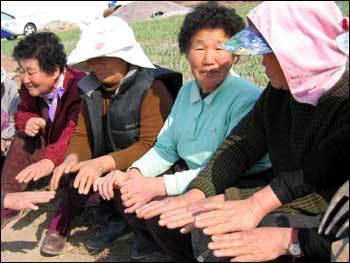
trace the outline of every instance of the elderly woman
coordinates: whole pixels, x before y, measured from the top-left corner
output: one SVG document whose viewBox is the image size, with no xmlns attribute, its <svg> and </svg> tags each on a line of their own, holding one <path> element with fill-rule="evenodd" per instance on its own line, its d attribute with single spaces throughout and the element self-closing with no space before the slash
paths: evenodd
<svg viewBox="0 0 350 263">
<path fill-rule="evenodd" d="M 190 64 L 194 80 L 185 84 L 180 91 L 171 112 L 158 136 L 155 146 L 140 159 L 132 164 L 127 173 L 127 179 L 121 182 L 120 178 L 126 175 L 118 171 L 98 180 L 95 186 L 104 198 L 109 199 L 114 197 L 113 186 L 116 185 L 120 187 L 121 197 L 117 196 L 120 209 L 125 209 L 121 204 L 121 199 L 126 208 L 124 214 L 131 226 L 144 232 L 144 221 L 138 221 L 132 213 L 136 211 L 140 217 L 148 218 L 141 215 L 142 207 L 156 197 L 172 196 L 182 194 L 192 179 L 195 178 L 230 131 L 252 108 L 261 93 L 260 89 L 246 80 L 230 72 L 232 66 L 237 60 L 237 56 L 231 54 L 222 48 L 222 44 L 244 27 L 243 20 L 231 10 L 213 3 L 209 3 L 199 6 L 186 16 L 179 35 L 179 46 L 181 53 L 185 54 Z M 152 233 L 153 238 L 157 241 L 158 245 L 171 255 L 178 260 L 192 260 L 190 240 L 188 235 L 183 242 L 174 241 L 176 234 L 182 240 L 181 234 L 173 233 L 172 239 L 163 238 Z M 270 173 L 270 163 L 267 156 L 262 157 L 246 173 L 247 175 L 256 174 L 260 176 Z M 162 175 L 181 158 L 188 168 L 180 172 Z M 180 252 L 174 254 L 172 249 L 167 249 L 168 245 Z M 169 243 L 165 247 L 164 243 Z"/>
<path fill-rule="evenodd" d="M 68 57 L 68 64 L 88 72 L 87 76 L 78 83 L 83 95 L 81 110 L 79 114 L 77 127 L 73 134 L 69 144 L 68 153 L 63 163 L 55 169 L 50 185 L 52 190 L 57 189 L 61 180 L 64 175 L 69 182 L 65 187 L 65 193 L 57 210 L 51 221 L 42 246 L 42 251 L 48 254 L 55 255 L 60 254 L 63 250 L 70 225 L 74 217 L 80 214 L 94 193 L 92 189 L 93 183 L 99 178 L 116 169 L 125 170 L 152 147 L 163 124 L 170 111 L 177 93 L 182 84 L 182 74 L 153 65 L 136 40 L 131 27 L 121 18 L 111 16 L 103 19 L 96 20 L 83 30 L 76 47 Z M 124 239 L 131 235 L 132 231 L 121 217 L 109 212 L 114 210 L 112 202 L 101 202 L 98 207 L 108 211 L 108 221 L 105 215 L 101 231 L 94 237 L 88 239 L 86 243 L 88 249 L 96 252 L 102 249 L 109 243 L 117 239 Z M 144 257 L 146 252 L 138 247 L 156 247 L 152 242 L 138 234 L 132 245 L 135 257 Z"/>
<path fill-rule="evenodd" d="M 77 87 L 77 83 L 85 74 L 66 66 L 66 55 L 58 37 L 52 33 L 47 32 L 31 35 L 21 40 L 14 49 L 13 56 L 19 65 L 19 76 L 22 83 L 20 91 L 20 100 L 15 117 L 15 123 L 18 133 L 11 145 L 5 161 L 2 173 L 1 190 L 5 192 L 19 192 L 25 189 L 30 181 L 36 181 L 51 174 L 55 166 L 59 165 L 64 159 L 70 138 L 76 125 L 80 104 L 80 97 Z M 9 209 L 5 216 L 13 214 Z"/>
<path fill-rule="evenodd" d="M 163 209 L 159 224 L 170 228 L 183 227 L 182 232 L 188 232 L 194 226 L 200 229 L 215 242 L 208 245 L 216 257 L 230 257 L 234 261 L 258 261 L 271 260 L 287 253 L 295 257 L 304 256 L 329 260 L 330 244 L 324 241 L 310 242 L 316 238 L 306 228 L 316 228 L 319 224 L 320 215 L 326 210 L 328 201 L 335 189 L 329 187 L 319 195 L 314 192 L 314 187 L 305 187 L 300 169 L 311 167 L 304 163 L 311 153 L 328 145 L 340 134 L 348 132 L 349 106 L 349 76 L 346 67 L 348 49 L 342 48 L 344 33 L 348 31 L 347 24 L 334 2 L 311 3 L 278 3 L 264 2 L 251 11 L 248 16 L 251 26 L 223 45 L 234 54 L 262 54 L 264 67 L 270 82 L 252 110 L 233 130 L 198 177 L 193 180 L 188 188 L 188 192 L 174 201 L 178 203 L 177 208 Z M 246 170 L 268 151 L 271 158 L 274 176 L 267 186 L 254 193 L 239 188 L 236 184 Z M 181 208 L 181 202 L 187 204 L 210 196 L 214 196 L 191 206 Z M 254 228 L 258 225 L 280 227 Z M 198 215 L 202 210 L 212 210 Z"/>
</svg>

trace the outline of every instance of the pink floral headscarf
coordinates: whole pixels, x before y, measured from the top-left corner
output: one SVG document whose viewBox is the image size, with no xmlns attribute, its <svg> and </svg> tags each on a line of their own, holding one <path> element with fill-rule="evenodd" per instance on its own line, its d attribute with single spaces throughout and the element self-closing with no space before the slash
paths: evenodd
<svg viewBox="0 0 350 263">
<path fill-rule="evenodd" d="M 336 40 L 337 37 L 348 31 L 348 26 L 335 2 L 330 1 L 276 2 L 267 1 L 259 5 L 251 11 L 247 16 L 268 43 L 276 56 L 281 66 L 287 80 L 291 94 L 299 103 L 307 103 L 313 105 L 317 105 L 319 98 L 327 91 L 332 88 L 345 72 L 346 67 L 347 55 L 338 48 Z"/>
</svg>

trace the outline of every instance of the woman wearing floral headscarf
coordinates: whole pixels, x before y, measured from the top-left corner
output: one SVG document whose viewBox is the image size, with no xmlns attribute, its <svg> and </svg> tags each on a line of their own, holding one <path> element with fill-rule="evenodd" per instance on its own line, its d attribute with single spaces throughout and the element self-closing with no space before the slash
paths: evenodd
<svg viewBox="0 0 350 263">
<path fill-rule="evenodd" d="M 171 201 L 180 205 L 162 211 L 159 224 L 171 228 L 182 227 L 181 232 L 186 233 L 194 227 L 201 229 L 215 241 L 208 245 L 216 257 L 230 257 L 234 261 L 258 261 L 271 260 L 282 255 L 288 254 L 298 257 L 304 255 L 313 258 L 329 256 L 330 244 L 323 240 L 319 242 L 306 242 L 315 238 L 306 229 L 318 226 L 320 217 L 327 207 L 327 202 L 335 191 L 330 187 L 319 195 L 315 193 L 313 188 L 304 187 L 303 175 L 293 172 L 304 168 L 305 156 L 332 143 L 333 138 L 348 131 L 349 107 L 349 75 L 346 67 L 347 57 L 344 46 L 348 25 L 334 2 L 314 2 L 290 3 L 264 2 L 251 11 L 248 15 L 250 26 L 223 45 L 234 54 L 263 54 L 263 65 L 270 82 L 253 109 L 233 130 L 198 177 L 191 182 L 187 193 Z M 267 152 L 269 152 L 274 173 L 274 177 L 267 186 L 248 190 L 239 188 L 237 184 L 242 178 L 242 173 Z M 280 226 L 269 228 L 254 228 L 258 226 Z M 181 203 L 190 204 L 199 201 L 189 206 L 181 207 Z"/>
</svg>

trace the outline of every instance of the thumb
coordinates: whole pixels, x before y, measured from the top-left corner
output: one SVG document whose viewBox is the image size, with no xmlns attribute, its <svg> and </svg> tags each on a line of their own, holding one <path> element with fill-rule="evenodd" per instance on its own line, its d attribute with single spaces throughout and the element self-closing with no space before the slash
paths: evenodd
<svg viewBox="0 0 350 263">
<path fill-rule="evenodd" d="M 77 164 L 72 166 L 70 169 L 70 172 L 73 173 L 78 172 L 83 164 L 83 162 L 81 162 Z"/>
<path fill-rule="evenodd" d="M 28 205 L 30 209 L 35 210 L 35 211 L 39 209 L 40 208 L 32 203 L 29 203 Z"/>
</svg>

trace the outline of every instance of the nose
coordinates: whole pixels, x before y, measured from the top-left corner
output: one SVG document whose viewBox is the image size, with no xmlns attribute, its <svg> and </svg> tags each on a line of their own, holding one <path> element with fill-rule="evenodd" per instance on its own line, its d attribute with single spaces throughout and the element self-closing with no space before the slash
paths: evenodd
<svg viewBox="0 0 350 263">
<path fill-rule="evenodd" d="M 25 74 L 20 74 L 20 79 L 23 84 L 27 84 L 30 83 L 30 77 L 29 79 L 28 74 L 24 73 Z"/>
<path fill-rule="evenodd" d="M 203 63 L 205 66 L 209 66 L 215 64 L 215 54 L 214 52 L 210 50 L 206 50 L 204 55 L 203 62 Z"/>
</svg>

